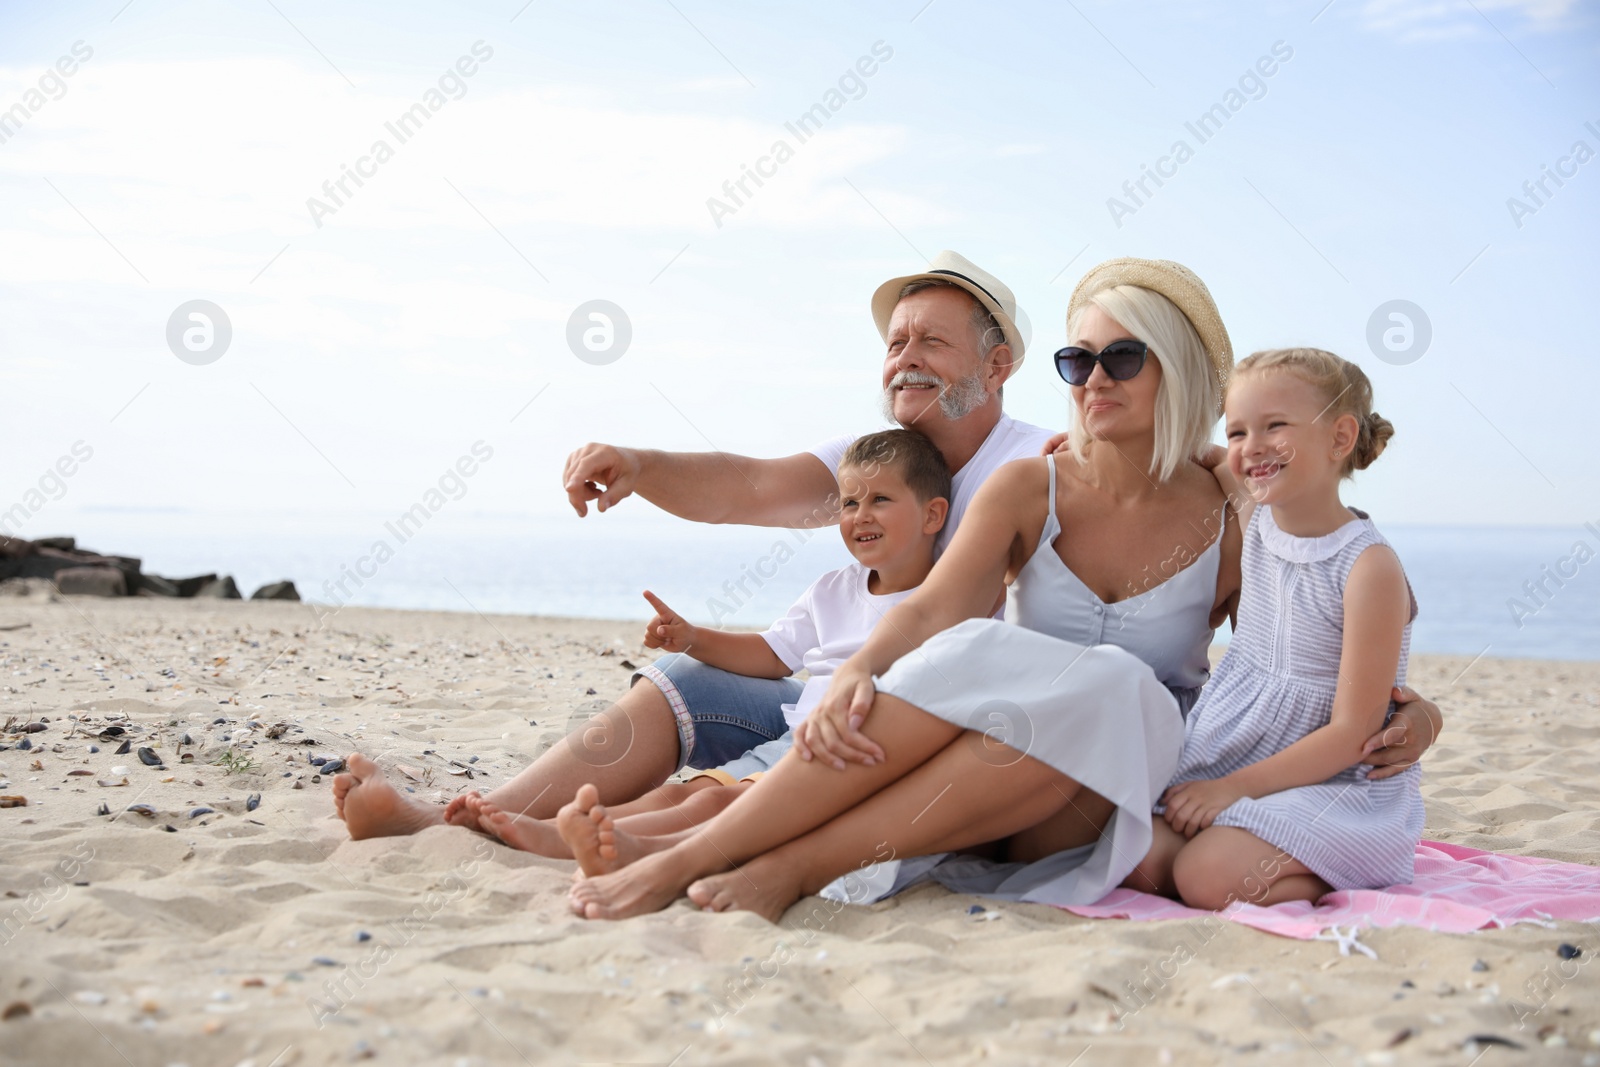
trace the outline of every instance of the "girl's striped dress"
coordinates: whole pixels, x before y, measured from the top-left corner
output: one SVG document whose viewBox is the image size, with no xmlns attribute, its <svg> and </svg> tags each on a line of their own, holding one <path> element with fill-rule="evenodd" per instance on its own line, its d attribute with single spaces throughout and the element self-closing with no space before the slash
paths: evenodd
<svg viewBox="0 0 1600 1067">
<path fill-rule="evenodd" d="M 1339 677 L 1344 618 L 1343 589 L 1353 564 L 1368 547 L 1387 544 L 1366 515 L 1352 508 L 1355 518 L 1327 536 L 1306 538 L 1289 535 L 1276 526 L 1269 507 L 1259 507 L 1246 531 L 1242 556 L 1243 578 L 1236 628 L 1227 652 L 1186 721 L 1184 747 L 1173 783 L 1221 777 L 1273 755 L 1329 722 Z M 1289 789 L 1257 799 L 1241 799 L 1223 811 L 1213 824 L 1241 828 L 1290 854 L 1337 890 L 1380 887 L 1410 882 L 1424 818 L 1419 766 L 1384 780 L 1368 781 L 1366 766 L 1356 765 L 1319 784 Z M 1410 632 L 1407 622 L 1395 684 L 1404 683 Z"/>
</svg>

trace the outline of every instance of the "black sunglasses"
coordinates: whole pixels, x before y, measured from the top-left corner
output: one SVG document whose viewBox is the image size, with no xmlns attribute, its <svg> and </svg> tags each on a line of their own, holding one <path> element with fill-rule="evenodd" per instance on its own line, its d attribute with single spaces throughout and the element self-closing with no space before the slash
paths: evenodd
<svg viewBox="0 0 1600 1067">
<path fill-rule="evenodd" d="M 1084 348 L 1071 346 L 1060 349 L 1054 355 L 1057 371 L 1065 381 L 1074 386 L 1086 385 L 1097 362 L 1113 380 L 1124 381 L 1134 378 L 1141 371 L 1148 353 L 1148 345 L 1140 340 L 1126 339 L 1110 343 L 1098 354 Z"/>
</svg>

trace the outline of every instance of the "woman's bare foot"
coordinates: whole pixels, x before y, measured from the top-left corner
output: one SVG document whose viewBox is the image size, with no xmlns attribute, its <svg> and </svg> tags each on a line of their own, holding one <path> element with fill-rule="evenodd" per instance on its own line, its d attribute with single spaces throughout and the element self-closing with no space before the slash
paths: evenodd
<svg viewBox="0 0 1600 1067">
<path fill-rule="evenodd" d="M 742 868 L 695 881 L 687 889 L 687 897 L 703 910 L 716 911 L 740 910 L 752 912 L 776 924 L 788 909 L 802 897 L 803 893 L 798 878 L 784 870 L 785 865 L 760 857 Z"/>
<path fill-rule="evenodd" d="M 611 873 L 634 862 L 643 856 L 671 847 L 677 838 L 663 839 L 637 836 L 619 828 L 600 801 L 596 786 L 586 784 L 580 788 L 573 801 L 562 808 L 557 817 L 557 826 L 571 856 L 577 860 L 584 874 L 591 877 Z"/>
<path fill-rule="evenodd" d="M 576 882 L 569 891 L 568 900 L 574 914 L 589 919 L 620 919 L 661 910 L 683 895 L 686 887 L 705 872 L 705 866 L 683 848 L 673 848 L 646 856 L 614 872 Z"/>
<path fill-rule="evenodd" d="M 406 796 L 385 780 L 378 765 L 360 753 L 352 753 L 347 760 L 348 772 L 335 775 L 332 788 L 336 812 L 345 823 L 352 839 L 407 835 L 444 822 L 444 809 Z"/>
<path fill-rule="evenodd" d="M 487 833 L 513 848 L 549 858 L 572 859 L 573 854 L 552 822 L 502 810 L 491 802 L 480 798 L 473 807 L 477 813 L 478 825 Z"/>
</svg>

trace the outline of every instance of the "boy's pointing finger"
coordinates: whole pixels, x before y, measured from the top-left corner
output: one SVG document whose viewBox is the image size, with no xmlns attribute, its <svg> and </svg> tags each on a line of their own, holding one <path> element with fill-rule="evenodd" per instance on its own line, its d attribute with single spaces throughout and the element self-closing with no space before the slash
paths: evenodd
<svg viewBox="0 0 1600 1067">
<path fill-rule="evenodd" d="M 662 616 L 664 621 L 669 621 L 675 617 L 673 612 L 661 600 L 648 590 L 642 593 L 649 604 Z"/>
</svg>

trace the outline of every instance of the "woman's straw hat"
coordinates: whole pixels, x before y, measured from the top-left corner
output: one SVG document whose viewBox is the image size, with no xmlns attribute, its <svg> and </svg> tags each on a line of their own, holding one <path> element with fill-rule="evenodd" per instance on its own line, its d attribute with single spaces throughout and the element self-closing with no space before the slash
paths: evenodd
<svg viewBox="0 0 1600 1067">
<path fill-rule="evenodd" d="M 1121 257 L 1103 262 L 1086 273 L 1076 287 L 1069 302 L 1067 317 L 1069 323 L 1095 294 L 1109 288 L 1126 285 L 1149 289 L 1165 297 L 1183 313 L 1194 327 L 1211 362 L 1216 376 L 1220 397 L 1227 385 L 1234 362 L 1230 339 L 1212 296 L 1203 281 L 1188 268 L 1174 261 Z"/>
</svg>

